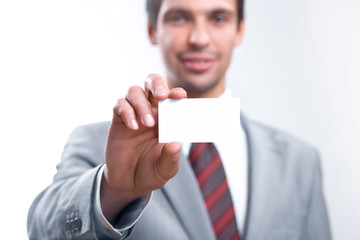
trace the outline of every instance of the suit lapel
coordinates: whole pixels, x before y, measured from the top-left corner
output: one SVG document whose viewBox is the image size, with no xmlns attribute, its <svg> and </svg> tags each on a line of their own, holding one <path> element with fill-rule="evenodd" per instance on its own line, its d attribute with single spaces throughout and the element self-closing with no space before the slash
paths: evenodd
<svg viewBox="0 0 360 240">
<path fill-rule="evenodd" d="M 276 183 L 281 182 L 281 165 L 283 151 L 281 141 L 277 141 L 276 132 L 268 129 L 264 130 L 262 126 L 247 120 L 246 118 L 242 117 L 242 123 L 247 136 L 249 164 L 248 195 L 247 213 L 244 236 L 247 239 L 262 239 L 263 234 L 267 232 L 267 227 L 271 226 L 272 217 L 269 217 L 273 214 L 274 208 L 278 201 L 278 192 Z"/>
<path fill-rule="evenodd" d="M 182 154 L 180 161 L 180 169 L 176 176 L 169 181 L 162 189 L 165 195 L 168 199 L 185 230 L 188 234 L 190 239 L 206 239 L 210 240 L 216 238 L 213 234 L 212 226 L 205 207 L 201 193 L 197 184 L 197 181 L 192 169 L 187 160 Z"/>
</svg>

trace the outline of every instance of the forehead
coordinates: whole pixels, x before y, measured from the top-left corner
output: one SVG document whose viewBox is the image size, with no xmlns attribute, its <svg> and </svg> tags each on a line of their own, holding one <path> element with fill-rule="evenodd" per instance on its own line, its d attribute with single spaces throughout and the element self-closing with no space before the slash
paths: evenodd
<svg viewBox="0 0 360 240">
<path fill-rule="evenodd" d="M 237 6 L 236 8 L 237 3 L 236 0 L 162 0 L 162 3 L 160 9 L 160 15 L 172 9 L 174 9 L 179 8 L 188 10 L 194 12 L 209 12 L 220 9 L 225 9 L 229 11 L 233 11 L 236 12 Z"/>
</svg>

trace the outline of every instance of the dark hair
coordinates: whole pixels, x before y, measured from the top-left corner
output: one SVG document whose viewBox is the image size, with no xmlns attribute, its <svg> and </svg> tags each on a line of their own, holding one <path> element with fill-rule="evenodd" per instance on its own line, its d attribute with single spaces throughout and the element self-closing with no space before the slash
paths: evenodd
<svg viewBox="0 0 360 240">
<path fill-rule="evenodd" d="M 159 10 L 162 2 L 162 0 L 146 0 L 146 9 L 151 26 L 152 26 L 155 30 L 158 17 Z M 236 0 L 237 2 L 237 8 L 238 24 L 243 19 L 244 15 L 244 0 Z"/>
</svg>

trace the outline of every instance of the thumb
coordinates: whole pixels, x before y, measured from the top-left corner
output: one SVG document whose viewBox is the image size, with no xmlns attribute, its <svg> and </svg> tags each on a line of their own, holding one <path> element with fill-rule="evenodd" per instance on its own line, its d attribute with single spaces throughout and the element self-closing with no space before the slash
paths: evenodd
<svg viewBox="0 0 360 240">
<path fill-rule="evenodd" d="M 163 180 L 167 181 L 171 178 L 174 177 L 179 169 L 179 161 L 181 149 L 181 143 L 177 142 L 172 142 L 164 145 L 161 155 L 160 159 L 157 162 L 157 171 L 159 175 Z"/>
</svg>

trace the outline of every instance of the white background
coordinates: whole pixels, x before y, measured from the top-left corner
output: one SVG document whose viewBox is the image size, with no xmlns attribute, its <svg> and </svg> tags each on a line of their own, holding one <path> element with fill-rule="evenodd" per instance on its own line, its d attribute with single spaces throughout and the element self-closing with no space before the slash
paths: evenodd
<svg viewBox="0 0 360 240">
<path fill-rule="evenodd" d="M 0 4 L 0 117 L 1 200 L 0 209 L 2 221 L 1 235 L 6 239 L 26 239 L 26 217 L 29 206 L 38 193 L 51 183 L 65 143 L 72 129 L 77 125 L 110 119 L 113 106 L 117 98 L 122 97 L 129 85 L 141 84 L 146 75 L 151 72 L 164 73 L 157 48 L 150 46 L 146 38 L 144 1 L 98 1 L 2 0 Z M 322 157 L 324 184 L 334 239 L 360 239 L 360 162 L 360 13 L 360 1 L 356 0 L 246 0 L 247 27 L 244 42 L 236 52 L 228 75 L 229 85 L 236 97 L 240 97 L 243 111 L 252 118 L 290 132 L 318 147 Z"/>
</svg>

